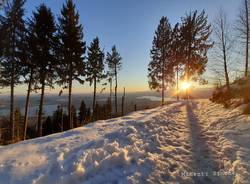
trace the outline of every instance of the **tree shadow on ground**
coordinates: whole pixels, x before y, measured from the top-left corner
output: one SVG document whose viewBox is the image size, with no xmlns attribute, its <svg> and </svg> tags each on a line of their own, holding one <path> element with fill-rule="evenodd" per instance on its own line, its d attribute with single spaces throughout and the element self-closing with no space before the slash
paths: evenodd
<svg viewBox="0 0 250 184">
<path fill-rule="evenodd" d="M 201 125 L 202 124 L 196 116 L 193 110 L 198 108 L 197 103 L 198 102 L 187 102 L 186 106 L 187 116 L 187 122 L 189 126 L 190 132 L 191 145 L 191 149 L 193 156 L 194 170 L 192 174 L 194 174 L 197 176 L 193 176 L 194 182 L 198 184 L 211 184 L 230 183 L 228 180 L 232 181 L 231 180 L 230 178 L 226 178 L 227 182 L 225 181 L 225 177 L 220 175 L 216 172 L 220 171 L 220 163 L 218 159 L 213 153 L 212 151 L 213 149 L 212 145 L 210 145 Z"/>
</svg>

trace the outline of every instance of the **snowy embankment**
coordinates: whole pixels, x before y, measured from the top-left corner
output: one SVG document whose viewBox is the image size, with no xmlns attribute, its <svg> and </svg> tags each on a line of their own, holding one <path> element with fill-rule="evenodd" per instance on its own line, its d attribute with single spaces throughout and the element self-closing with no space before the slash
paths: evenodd
<svg viewBox="0 0 250 184">
<path fill-rule="evenodd" d="M 250 179 L 250 117 L 240 115 L 238 110 L 223 109 L 220 105 L 212 104 L 207 100 L 190 102 L 177 102 L 167 106 L 148 110 L 135 112 L 123 117 L 104 121 L 98 121 L 87 126 L 62 133 L 23 142 L 8 146 L 0 147 L 0 184 L 44 184 L 51 183 L 55 184 L 64 183 L 80 184 L 101 183 L 204 183 L 248 183 Z"/>
</svg>

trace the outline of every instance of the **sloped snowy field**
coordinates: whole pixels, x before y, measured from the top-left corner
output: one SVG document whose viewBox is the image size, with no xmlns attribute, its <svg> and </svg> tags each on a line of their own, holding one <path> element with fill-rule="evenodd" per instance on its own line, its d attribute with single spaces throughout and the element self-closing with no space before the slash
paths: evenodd
<svg viewBox="0 0 250 184">
<path fill-rule="evenodd" d="M 239 109 L 224 109 L 220 106 L 204 100 L 189 102 L 176 102 L 168 106 L 142 111 L 135 112 L 123 117 L 104 121 L 98 121 L 83 127 L 62 133 L 18 143 L 0 148 L 0 184 L 55 184 L 68 183 L 72 184 L 125 183 L 188 183 L 209 183 L 217 184 L 224 183 L 247 184 L 250 180 L 250 117 L 241 115 Z"/>
</svg>

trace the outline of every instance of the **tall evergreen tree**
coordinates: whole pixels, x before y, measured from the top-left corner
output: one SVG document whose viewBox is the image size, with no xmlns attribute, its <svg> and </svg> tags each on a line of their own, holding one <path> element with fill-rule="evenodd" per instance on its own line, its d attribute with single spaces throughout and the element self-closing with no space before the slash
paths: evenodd
<svg viewBox="0 0 250 184">
<path fill-rule="evenodd" d="M 56 55 L 56 51 L 58 47 L 58 40 L 56 34 L 56 27 L 53 14 L 50 9 L 43 4 L 38 7 L 36 12 L 33 12 L 33 16 L 29 23 L 29 29 L 28 27 L 30 33 L 29 37 L 33 46 L 30 51 L 33 56 L 33 61 L 36 66 L 36 73 L 34 79 L 38 80 L 39 84 L 39 89 L 41 89 L 41 93 L 40 100 L 38 116 L 38 136 L 42 136 L 42 119 L 44 99 L 45 87 L 53 87 L 53 80 L 57 78 L 56 74 L 55 69 L 58 64 Z"/>
<path fill-rule="evenodd" d="M 87 110 L 84 100 L 82 100 L 80 106 L 79 110 L 78 117 L 80 124 L 81 125 L 83 125 L 85 121 L 86 117 Z"/>
<path fill-rule="evenodd" d="M 57 108 L 56 112 L 55 110 L 52 117 L 53 119 L 52 133 L 54 133 L 61 132 L 62 128 L 61 125 L 62 127 L 62 119 L 64 115 L 62 114 L 62 110 L 61 106 L 58 105 Z"/>
<path fill-rule="evenodd" d="M 170 59 L 171 59 L 171 27 L 169 22 L 167 18 L 166 17 L 162 17 L 159 24 L 154 36 L 152 49 L 151 50 L 151 60 L 149 64 L 148 69 L 149 87 L 152 89 L 161 90 L 162 94 L 162 106 L 164 103 L 164 93 L 168 83 L 168 85 L 172 83 L 173 83 L 174 75 L 173 64 Z"/>
<path fill-rule="evenodd" d="M 21 67 L 19 55 L 20 51 L 20 47 L 22 38 L 25 31 L 25 26 L 23 18 L 24 14 L 24 10 L 23 5 L 24 7 L 25 0 L 14 0 L 7 4 L 4 10 L 4 16 L 0 18 L 1 22 L 1 59 L 0 63 L 1 67 L 0 75 L 1 75 L 0 85 L 3 87 L 10 87 L 10 123 L 12 126 L 12 139 L 14 140 L 15 135 L 14 116 L 14 89 L 17 84 L 20 84 L 20 75 Z"/>
<path fill-rule="evenodd" d="M 32 37 L 29 36 L 33 34 L 27 29 L 26 30 L 25 35 L 22 41 L 22 45 L 20 54 L 21 58 L 22 71 L 21 72 L 24 79 L 24 84 L 25 82 L 28 86 L 27 91 L 25 104 L 24 121 L 24 127 L 23 140 L 27 139 L 26 138 L 28 123 L 28 115 L 30 99 L 30 95 L 32 91 L 33 90 L 37 88 L 37 80 L 34 79 L 35 73 L 37 72 L 36 69 L 35 56 L 32 51 L 33 47 L 35 46 L 33 42 Z"/>
<path fill-rule="evenodd" d="M 182 58 L 182 50 L 183 52 L 182 45 L 183 45 L 182 42 L 180 34 L 180 27 L 178 22 L 174 27 L 172 31 L 172 33 L 171 40 L 172 38 L 171 47 L 171 61 L 173 62 L 176 74 L 176 96 L 178 101 L 179 99 L 179 82 L 180 74 L 182 70 L 183 59 Z"/>
<path fill-rule="evenodd" d="M 44 136 L 49 135 L 53 133 L 54 133 L 53 128 L 53 124 L 52 120 L 50 116 L 48 116 L 45 121 L 43 125 L 43 132 L 42 132 Z"/>
<path fill-rule="evenodd" d="M 99 39 L 96 37 L 88 48 L 88 53 L 86 67 L 86 75 L 87 73 L 86 81 L 89 81 L 90 85 L 90 86 L 94 85 L 93 102 L 92 107 L 93 111 L 95 111 L 96 101 L 96 95 L 97 83 L 104 79 L 106 75 L 104 73 L 104 54 L 101 50 L 99 44 Z"/>
<path fill-rule="evenodd" d="M 211 41 L 209 39 L 209 35 L 210 37 L 212 31 L 211 26 L 208 22 L 207 17 L 204 10 L 200 13 L 196 10 L 192 12 L 191 12 L 184 17 L 182 19 L 181 31 L 181 35 L 183 47 L 183 58 L 185 69 L 185 75 L 187 82 L 191 79 L 195 79 L 203 73 L 204 73 L 207 61 L 208 61 L 207 54 L 208 49 L 212 47 L 213 45 Z"/>
<path fill-rule="evenodd" d="M 61 16 L 59 19 L 59 36 L 61 43 L 60 52 L 61 60 L 61 64 L 59 68 L 60 84 L 68 84 L 68 110 L 69 122 L 70 128 L 73 128 L 71 107 L 72 105 L 71 93 L 72 95 L 72 84 L 73 80 L 77 80 L 78 82 L 83 83 L 83 81 L 81 77 L 85 75 L 84 73 L 85 65 L 83 61 L 83 55 L 86 49 L 85 42 L 83 42 L 83 28 L 79 21 L 79 15 L 77 11 L 76 13 L 75 6 L 72 0 L 67 0 L 66 5 L 63 5 L 61 12 Z"/>
<path fill-rule="evenodd" d="M 109 70 L 109 75 L 111 78 L 112 81 L 112 78 L 115 78 L 115 109 L 116 115 L 118 112 L 118 107 L 117 96 L 118 80 L 118 76 L 117 76 L 119 71 L 121 70 L 122 64 L 121 62 L 122 58 L 116 49 L 115 45 L 114 47 L 113 45 L 111 53 L 108 52 L 106 58 L 106 62 L 108 66 Z"/>
</svg>

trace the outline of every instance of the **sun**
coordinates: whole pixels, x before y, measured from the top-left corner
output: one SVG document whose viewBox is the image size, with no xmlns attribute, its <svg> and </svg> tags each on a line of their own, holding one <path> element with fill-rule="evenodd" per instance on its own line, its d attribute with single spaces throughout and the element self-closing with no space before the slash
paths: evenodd
<svg viewBox="0 0 250 184">
<path fill-rule="evenodd" d="M 191 87 L 191 83 L 187 81 L 183 81 L 181 84 L 181 88 L 182 90 L 186 90 L 190 88 Z"/>
</svg>

